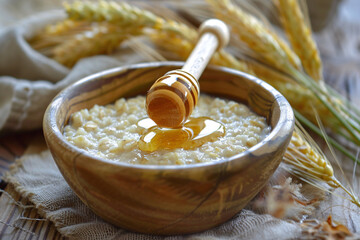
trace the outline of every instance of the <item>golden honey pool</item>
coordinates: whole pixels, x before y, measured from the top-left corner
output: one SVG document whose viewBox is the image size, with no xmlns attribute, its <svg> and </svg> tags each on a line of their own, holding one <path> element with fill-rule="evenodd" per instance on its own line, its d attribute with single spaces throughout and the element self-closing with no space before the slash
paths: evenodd
<svg viewBox="0 0 360 240">
<path fill-rule="evenodd" d="M 66 88 L 55 97 L 45 113 L 43 126 L 45 139 L 56 163 L 65 180 L 82 201 L 93 211 L 105 220 L 122 228 L 137 232 L 168 235 L 194 233 L 217 226 L 234 217 L 261 189 L 267 182 L 278 166 L 290 140 L 294 125 L 294 116 L 290 105 L 282 95 L 268 84 L 250 75 L 226 68 L 208 67 L 204 72 L 199 82 L 202 95 L 206 104 L 216 104 L 206 111 L 218 111 L 223 114 L 223 118 L 212 117 L 223 123 L 227 132 L 236 131 L 236 126 L 226 126 L 227 123 L 232 124 L 233 108 L 239 104 L 238 110 L 242 111 L 244 103 L 255 114 L 261 117 L 261 122 L 255 123 L 257 132 L 266 131 L 267 127 L 269 132 L 256 142 L 250 137 L 244 140 L 247 150 L 239 149 L 227 154 L 228 145 L 238 145 L 240 140 L 235 138 L 242 134 L 236 133 L 233 141 L 225 146 L 212 147 L 207 156 L 201 156 L 206 153 L 196 152 L 195 161 L 203 160 L 194 164 L 186 164 L 187 157 L 175 165 L 168 164 L 166 154 L 175 154 L 173 150 L 153 158 L 161 165 L 130 163 L 137 160 L 130 155 L 123 161 L 112 160 L 80 148 L 66 139 L 66 126 L 72 122 L 76 125 L 76 119 L 70 119 L 73 114 L 80 111 L 90 111 L 96 104 L 100 108 L 109 104 L 120 104 L 115 101 L 128 101 L 140 99 L 139 95 L 144 95 L 154 81 L 169 71 L 181 68 L 182 62 L 164 62 L 139 64 L 113 69 L 90 76 Z M 105 149 L 116 151 L 117 147 L 131 147 L 132 145 L 108 143 L 104 138 Z M 135 130 L 139 116 L 127 117 L 127 121 L 133 121 L 132 125 L 126 128 L 127 133 Z M 87 125 L 90 131 L 98 123 L 94 122 Z M 209 113 L 199 111 L 197 116 L 205 116 Z M 257 129 L 259 125 L 264 126 L 263 130 Z M 214 154 L 215 161 L 210 157 Z M 222 152 L 217 157 L 217 151 Z M 146 117 L 144 111 L 141 116 Z M 115 131 L 110 128 L 109 132 Z"/>
</svg>

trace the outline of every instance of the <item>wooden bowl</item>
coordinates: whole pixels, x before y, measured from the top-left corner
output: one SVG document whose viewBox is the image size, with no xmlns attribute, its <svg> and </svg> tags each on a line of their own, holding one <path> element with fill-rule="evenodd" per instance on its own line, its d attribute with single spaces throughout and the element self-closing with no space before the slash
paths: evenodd
<svg viewBox="0 0 360 240">
<path fill-rule="evenodd" d="M 72 113 L 84 108 L 91 108 L 94 104 L 103 105 L 111 103 L 121 97 L 128 97 L 144 94 L 155 80 L 170 70 L 181 68 L 183 63 L 169 62 L 139 64 L 108 70 L 88 77 L 68 87 L 56 96 L 46 111 L 43 124 L 46 141 L 56 163 L 65 179 L 80 199 L 98 215 L 109 222 L 126 229 L 138 232 L 156 234 L 184 234 L 202 231 L 216 226 L 230 219 L 236 214 L 261 190 L 280 163 L 292 134 L 294 123 L 293 111 L 284 97 L 268 84 L 250 75 L 226 68 L 208 67 L 200 80 L 201 92 L 224 97 L 245 103 L 260 115 L 266 117 L 272 128 L 271 133 L 262 141 L 247 151 L 219 161 L 201 164 L 180 166 L 131 165 L 112 161 L 93 156 L 66 141 L 62 133 Z"/>
</svg>

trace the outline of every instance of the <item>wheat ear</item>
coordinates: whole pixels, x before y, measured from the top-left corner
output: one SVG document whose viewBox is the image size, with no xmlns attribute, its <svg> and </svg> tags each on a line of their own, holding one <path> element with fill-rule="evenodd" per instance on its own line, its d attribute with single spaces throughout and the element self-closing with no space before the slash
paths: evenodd
<svg viewBox="0 0 360 240">
<path fill-rule="evenodd" d="M 280 14 L 280 18 L 286 33 L 291 44 L 293 48 L 296 53 L 300 58 L 305 71 L 311 77 L 315 80 L 319 81 L 323 79 L 322 72 L 322 64 L 318 50 L 315 42 L 312 37 L 312 32 L 310 27 L 305 21 L 304 16 L 297 0 L 274 0 L 275 4 L 278 9 Z"/>
<path fill-rule="evenodd" d="M 144 28 L 144 27 L 161 30 L 170 33 L 181 36 L 189 41 L 196 40 L 197 35 L 196 31 L 188 27 L 184 24 L 181 24 L 171 20 L 166 20 L 156 15 L 149 11 L 135 7 L 123 2 L 122 3 L 114 2 L 101 1 L 97 3 L 87 2 L 76 2 L 72 4 L 65 4 L 65 8 L 69 18 L 73 20 L 93 22 L 107 22 L 121 27 L 132 28 Z"/>
<path fill-rule="evenodd" d="M 333 188 L 342 188 L 350 197 L 350 201 L 360 207 L 360 202 L 357 196 L 342 185 L 340 181 L 338 181 L 334 175 L 333 168 L 331 164 L 315 142 L 311 138 L 301 126 L 297 125 L 294 131 L 290 142 L 284 156 L 283 160 L 286 164 L 289 171 L 290 172 L 302 180 L 311 184 L 323 190 L 322 182 Z"/>
<path fill-rule="evenodd" d="M 148 11 L 123 3 L 101 1 L 99 2 L 75 2 L 71 4 L 64 4 L 69 19 L 63 22 L 47 28 L 43 36 L 51 35 L 53 39 L 57 40 L 56 44 L 53 44 L 51 50 L 45 50 L 47 55 L 66 66 L 71 67 L 81 58 L 100 54 L 107 54 L 113 52 L 121 42 L 130 36 L 139 35 L 144 27 L 155 27 L 165 21 Z M 84 24 L 91 26 L 81 32 L 74 31 Z M 170 28 L 173 26 L 169 23 L 166 27 Z M 42 43 L 46 43 L 44 37 Z"/>
<path fill-rule="evenodd" d="M 93 26 L 90 31 L 89 30 L 75 36 L 62 44 L 55 47 L 52 51 L 52 58 L 58 62 L 68 67 L 72 67 L 80 59 L 86 57 L 102 54 L 109 54 L 113 52 L 123 41 L 129 37 L 128 32 L 124 29 L 119 29 L 118 27 L 104 23 Z M 133 29 L 130 35 L 136 35 Z"/>
<path fill-rule="evenodd" d="M 143 27 L 152 27 L 159 22 L 159 17 L 148 11 L 130 5 L 124 2 L 103 1 L 95 2 L 84 2 L 78 1 L 71 4 L 65 3 L 64 6 L 67 13 L 69 19 L 78 21 L 99 22 L 107 22 L 122 27 L 142 28 Z"/>
<path fill-rule="evenodd" d="M 292 62 L 297 62 L 295 61 L 291 61 L 289 57 L 274 36 L 275 34 L 259 20 L 253 16 L 247 13 L 237 6 L 233 4 L 230 0 L 226 0 L 222 1 L 218 0 L 208 0 L 208 1 L 216 15 L 230 26 L 233 34 L 256 54 L 257 54 L 259 59 L 269 64 L 282 71 L 287 72 L 286 65 Z"/>
<path fill-rule="evenodd" d="M 86 22 L 78 22 L 67 19 L 52 25 L 48 25 L 45 29 L 30 39 L 27 40 L 32 47 L 36 50 L 44 54 L 45 55 L 49 56 L 48 50 L 64 42 L 71 38 L 75 35 L 87 30 L 91 29 L 90 23 Z"/>
</svg>

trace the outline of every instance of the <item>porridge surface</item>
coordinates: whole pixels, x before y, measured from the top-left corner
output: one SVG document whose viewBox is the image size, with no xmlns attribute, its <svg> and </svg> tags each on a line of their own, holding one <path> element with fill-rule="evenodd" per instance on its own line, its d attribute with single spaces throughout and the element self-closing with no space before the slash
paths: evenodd
<svg viewBox="0 0 360 240">
<path fill-rule="evenodd" d="M 102 158 L 135 164 L 168 165 L 178 165 L 200 163 L 214 161 L 233 156 L 248 149 L 258 143 L 270 132 L 270 128 L 266 123 L 266 119 L 252 112 L 246 105 L 240 104 L 234 101 L 211 97 L 203 94 L 199 99 L 198 103 L 190 117 L 197 117 L 206 116 L 225 125 L 226 135 L 213 142 L 208 142 L 199 147 L 189 150 L 179 149 L 165 150 L 161 150 L 153 152 L 143 152 L 138 147 L 138 141 L 141 136 L 146 130 L 136 125 L 139 120 L 147 117 L 145 106 L 145 96 L 139 96 L 129 99 L 119 99 L 115 103 L 104 106 L 95 105 L 92 109 L 84 109 L 71 115 L 69 124 L 64 128 L 64 135 L 67 140 L 76 146 Z"/>
</svg>

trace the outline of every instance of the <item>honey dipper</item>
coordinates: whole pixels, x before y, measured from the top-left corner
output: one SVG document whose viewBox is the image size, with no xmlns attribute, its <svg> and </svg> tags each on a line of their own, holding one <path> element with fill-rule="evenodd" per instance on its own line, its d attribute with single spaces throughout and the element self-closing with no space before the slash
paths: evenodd
<svg viewBox="0 0 360 240">
<path fill-rule="evenodd" d="M 221 21 L 217 19 L 209 19 L 202 24 L 199 29 L 199 39 L 195 47 L 182 68 L 168 72 L 157 80 L 148 91 L 146 98 L 146 109 L 149 117 L 160 127 L 174 128 L 182 126 L 191 114 L 197 103 L 200 91 L 198 80 L 215 51 L 220 49 L 229 43 L 229 31 L 226 25 Z"/>
</svg>

